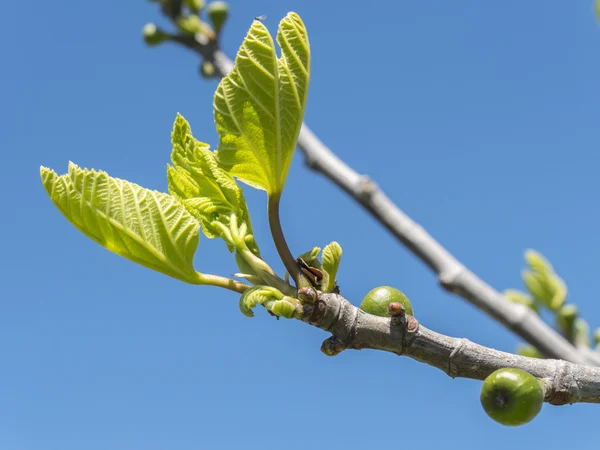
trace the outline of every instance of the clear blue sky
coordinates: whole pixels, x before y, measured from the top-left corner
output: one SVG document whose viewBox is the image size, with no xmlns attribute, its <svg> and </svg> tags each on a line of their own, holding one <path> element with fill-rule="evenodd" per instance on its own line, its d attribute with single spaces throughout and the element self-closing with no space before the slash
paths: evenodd
<svg viewBox="0 0 600 450">
<path fill-rule="evenodd" d="M 192 287 L 131 263 L 99 247 L 68 224 L 46 197 L 38 177 L 40 164 L 65 172 L 68 160 L 165 191 L 171 125 L 178 111 L 189 119 L 197 138 L 216 144 L 211 98 L 217 84 L 199 79 L 197 57 L 171 45 L 149 50 L 139 34 L 146 21 L 162 22 L 156 6 L 146 1 L 55 1 L 47 2 L 6 2 L 0 22 L 0 146 L 3 155 L 0 283 L 0 448 L 10 450 L 123 450 L 395 448 L 583 448 L 597 441 L 600 406 L 544 407 L 538 419 L 523 428 L 505 429 L 486 418 L 479 404 L 480 381 L 452 380 L 442 372 L 406 358 L 370 351 L 348 352 L 331 359 L 318 352 L 325 333 L 293 321 L 275 320 L 259 309 L 253 320 L 239 314 L 236 295 L 214 288 Z M 373 177 L 395 201 L 478 274 L 497 288 L 521 287 L 522 253 L 531 246 L 545 254 L 568 283 L 571 297 L 594 327 L 600 326 L 599 270 L 599 195 L 600 28 L 593 17 L 591 0 L 507 1 L 334 2 L 294 0 L 233 1 L 222 47 L 233 56 L 254 16 L 266 13 L 271 30 L 290 9 L 300 13 L 308 27 L 313 53 L 313 71 L 306 120 L 316 133 L 348 163 Z M 283 201 L 283 222 L 291 246 L 296 254 L 337 239 L 345 252 L 339 279 L 344 294 L 357 304 L 372 287 L 390 283 L 408 293 L 420 321 L 431 329 L 511 352 L 519 340 L 467 303 L 438 289 L 432 274 L 339 190 L 304 167 L 301 156 L 296 154 Z M 222 243 L 201 238 L 196 268 L 228 275 L 236 270 Z M 247 192 L 260 245 L 269 261 L 277 261 L 264 220 L 265 195 Z"/>
</svg>

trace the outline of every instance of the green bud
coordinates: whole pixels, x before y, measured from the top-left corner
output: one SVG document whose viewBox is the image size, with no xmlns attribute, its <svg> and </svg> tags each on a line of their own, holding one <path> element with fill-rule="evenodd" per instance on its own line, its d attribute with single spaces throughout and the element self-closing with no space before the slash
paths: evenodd
<svg viewBox="0 0 600 450">
<path fill-rule="evenodd" d="M 567 290 L 566 286 L 564 282 L 561 278 L 554 274 L 549 276 L 548 282 L 552 293 L 552 297 L 549 303 L 549 308 L 554 311 L 558 310 L 564 303 L 566 299 L 567 295 Z"/>
<path fill-rule="evenodd" d="M 511 301 L 511 302 L 523 305 L 538 313 L 538 306 L 534 299 L 529 295 L 520 291 L 511 289 L 508 289 L 504 291 L 503 295 Z"/>
<path fill-rule="evenodd" d="M 600 328 L 597 328 L 594 333 L 594 340 L 596 344 L 596 345 L 600 346 Z"/>
<path fill-rule="evenodd" d="M 577 306 L 572 304 L 568 304 L 560 308 L 556 315 L 556 322 L 557 326 L 563 333 L 568 340 L 572 340 L 574 336 L 575 330 L 575 321 L 578 315 L 578 311 Z"/>
<path fill-rule="evenodd" d="M 210 19 L 214 29 L 217 34 L 219 34 L 228 17 L 228 6 L 226 2 L 222 1 L 214 1 L 208 5 L 208 15 Z"/>
<path fill-rule="evenodd" d="M 321 348 L 321 351 L 327 356 L 335 356 L 342 352 L 346 348 L 342 341 L 340 341 L 336 336 L 332 336 L 323 341 Z"/>
<path fill-rule="evenodd" d="M 525 259 L 528 265 L 535 271 L 541 273 L 550 273 L 554 271 L 550 263 L 539 253 L 535 251 L 530 249 L 525 252 Z"/>
<path fill-rule="evenodd" d="M 525 269 L 522 273 L 522 277 L 527 289 L 531 294 L 532 296 L 541 301 L 549 297 L 544 285 L 541 280 L 540 276 L 536 273 Z M 544 304 L 547 302 L 543 302 Z"/>
<path fill-rule="evenodd" d="M 290 319 L 291 318 L 300 316 L 302 311 L 301 306 L 296 299 L 288 296 L 284 296 L 283 299 L 276 301 L 266 303 L 265 306 L 271 313 L 279 317 L 282 317 Z"/>
<path fill-rule="evenodd" d="M 317 267 L 313 264 L 317 263 L 320 268 L 320 263 L 318 259 L 321 249 L 320 247 L 314 247 L 314 248 L 300 255 L 299 258 L 301 258 L 309 265 Z"/>
<path fill-rule="evenodd" d="M 208 34 L 209 30 L 208 26 L 203 22 L 201 20 L 198 16 L 194 15 L 189 15 L 187 16 L 180 16 L 176 21 L 177 26 L 184 32 L 190 34 Z"/>
<path fill-rule="evenodd" d="M 527 344 L 522 344 L 517 347 L 517 349 L 516 353 L 521 356 L 533 358 L 543 358 L 543 356 L 539 351 L 538 349 L 531 345 Z"/>
<path fill-rule="evenodd" d="M 204 61 L 200 67 L 200 71 L 201 75 L 205 78 L 211 78 L 215 77 L 216 71 L 214 66 L 211 62 L 207 61 Z"/>
<path fill-rule="evenodd" d="M 525 254 L 525 259 L 530 268 L 523 271 L 523 279 L 528 289 L 533 296 L 551 310 L 556 312 L 564 304 L 567 294 L 567 288 L 564 282 L 559 276 L 554 273 L 552 266 L 541 254 L 532 250 L 528 250 Z"/>
<path fill-rule="evenodd" d="M 143 28 L 143 36 L 146 44 L 150 46 L 154 46 L 166 41 L 170 39 L 170 35 L 159 29 L 156 25 L 152 23 L 147 23 Z"/>
<path fill-rule="evenodd" d="M 391 317 L 391 316 L 388 310 L 388 304 L 398 302 L 405 308 L 405 314 L 414 315 L 411 303 L 404 293 L 390 286 L 380 286 L 370 291 L 363 299 L 360 308 L 364 311 L 377 316 L 386 317 Z"/>
<path fill-rule="evenodd" d="M 185 3 L 187 6 L 193 13 L 198 14 L 204 6 L 204 0 L 185 0 Z"/>
<path fill-rule="evenodd" d="M 584 319 L 578 318 L 575 322 L 575 336 L 574 338 L 576 345 L 581 346 L 590 347 L 589 334 L 589 325 Z"/>
<path fill-rule="evenodd" d="M 567 289 L 562 279 L 553 273 L 540 272 L 525 270 L 522 275 L 527 288 L 532 295 L 539 301 L 551 310 L 556 312 L 564 303 L 567 296 Z"/>
<path fill-rule="evenodd" d="M 540 412 L 544 399 L 544 388 L 542 382 L 527 372 L 520 369 L 504 368 L 491 373 L 484 381 L 480 396 L 481 403 L 487 415 L 498 423 L 508 426 L 519 426 L 530 422 Z"/>
<path fill-rule="evenodd" d="M 248 317 L 254 317 L 253 309 L 258 305 L 264 305 L 269 302 L 271 303 L 283 299 L 284 295 L 278 290 L 270 286 L 262 286 L 255 286 L 245 291 L 240 298 L 239 306 L 242 313 Z"/>
</svg>

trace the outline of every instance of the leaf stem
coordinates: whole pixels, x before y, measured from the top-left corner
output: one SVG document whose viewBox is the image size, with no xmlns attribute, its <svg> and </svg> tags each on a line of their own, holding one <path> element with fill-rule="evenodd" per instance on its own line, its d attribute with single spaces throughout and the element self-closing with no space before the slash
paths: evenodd
<svg viewBox="0 0 600 450">
<path fill-rule="evenodd" d="M 252 286 L 250 286 L 232 279 L 216 275 L 208 274 L 204 274 L 197 272 L 197 285 L 209 285 L 224 288 L 236 292 L 243 293 Z"/>
<path fill-rule="evenodd" d="M 280 194 L 268 197 L 268 217 L 271 233 L 278 253 L 286 269 L 296 284 L 297 288 L 308 286 L 310 286 L 310 282 L 305 278 L 290 250 L 282 230 L 279 211 L 280 199 Z"/>
</svg>

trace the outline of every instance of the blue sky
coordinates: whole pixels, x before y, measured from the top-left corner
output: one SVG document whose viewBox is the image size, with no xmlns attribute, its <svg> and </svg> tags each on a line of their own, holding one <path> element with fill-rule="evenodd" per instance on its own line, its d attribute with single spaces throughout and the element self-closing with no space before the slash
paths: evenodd
<svg viewBox="0 0 600 450">
<path fill-rule="evenodd" d="M 407 359 L 373 351 L 347 352 L 330 359 L 318 352 L 325 333 L 293 321 L 276 321 L 260 310 L 252 320 L 239 314 L 236 295 L 214 288 L 189 286 L 119 258 L 81 235 L 53 208 L 39 181 L 40 164 L 64 172 L 69 160 L 164 192 L 171 125 L 178 111 L 190 121 L 197 138 L 216 145 L 211 98 L 218 83 L 199 79 L 197 57 L 173 46 L 148 49 L 139 35 L 145 22 L 163 23 L 155 5 L 145 1 L 53 2 L 6 2 L 0 22 L 0 46 L 4 68 L 0 73 L 0 143 L 4 156 L 1 277 L 0 294 L 0 447 L 13 450 L 125 450 L 378 448 L 417 445 L 423 448 L 582 448 L 597 437 L 599 406 L 544 407 L 536 421 L 517 429 L 506 429 L 487 419 L 479 404 L 480 381 L 452 380 L 440 371 Z M 290 9 L 300 13 L 308 27 L 312 48 L 312 76 L 306 120 L 323 141 L 352 166 L 374 178 L 398 204 L 478 274 L 496 288 L 521 287 L 522 253 L 531 246 L 546 255 L 569 286 L 570 296 L 593 327 L 600 326 L 598 283 L 600 165 L 598 123 L 600 104 L 600 28 L 593 17 L 591 0 L 418 2 L 380 2 L 370 11 L 368 2 L 233 0 L 222 47 L 233 56 L 254 16 L 264 14 L 271 30 Z M 283 224 L 294 253 L 336 240 L 345 248 L 339 280 L 344 294 L 356 304 L 375 285 L 390 284 L 410 296 L 418 319 L 429 328 L 510 352 L 520 340 L 465 302 L 438 289 L 433 275 L 338 189 L 305 168 L 300 154 L 296 155 L 283 199 Z M 200 237 L 196 268 L 226 275 L 236 270 L 223 244 Z M 279 267 L 265 221 L 265 195 L 246 190 L 263 255 Z"/>
</svg>

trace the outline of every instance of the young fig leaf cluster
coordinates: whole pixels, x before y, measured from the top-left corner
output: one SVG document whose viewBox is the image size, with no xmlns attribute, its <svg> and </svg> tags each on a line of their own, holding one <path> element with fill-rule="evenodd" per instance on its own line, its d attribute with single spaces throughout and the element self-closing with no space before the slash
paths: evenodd
<svg viewBox="0 0 600 450">
<path fill-rule="evenodd" d="M 528 292 L 510 289 L 504 291 L 504 296 L 514 303 L 525 305 L 538 315 L 547 310 L 554 318 L 554 326 L 566 339 L 575 345 L 587 347 L 591 345 L 589 335 L 589 327 L 586 321 L 580 315 L 576 305 L 567 303 L 567 288 L 563 279 L 556 274 L 551 264 L 539 252 L 529 250 L 524 253 L 527 266 L 522 272 L 522 277 Z M 528 344 L 520 344 L 517 349 L 517 353 L 523 356 L 542 358 L 542 355 L 538 349 Z"/>
<path fill-rule="evenodd" d="M 301 126 L 306 103 L 310 73 L 310 52 L 307 32 L 300 17 L 290 12 L 280 23 L 276 39 L 281 48 L 281 57 L 277 56 L 274 40 L 262 22 L 254 21 L 238 53 L 232 72 L 221 81 L 215 95 L 214 116 L 220 142 L 216 151 L 194 137 L 189 124 L 182 115 L 177 115 L 171 136 L 171 163 L 167 167 L 168 194 L 149 190 L 128 181 L 110 177 L 106 172 L 82 169 L 71 163 L 68 174 L 60 176 L 50 169 L 41 168 L 42 182 L 51 200 L 75 227 L 109 250 L 142 265 L 188 283 L 214 285 L 241 293 L 240 308 L 245 315 L 252 316 L 252 309 L 260 304 L 277 317 L 293 318 L 302 316 L 302 302 L 314 302 L 316 291 L 329 292 L 339 291 L 336 278 L 342 253 L 340 245 L 334 241 L 324 248 L 321 263 L 319 247 L 295 259 L 287 246 L 279 220 L 279 203 Z M 268 220 L 277 249 L 293 280 L 281 278 L 260 254 L 243 191 L 237 180 L 267 192 L 269 204 Z M 210 37 L 222 29 L 228 14 L 225 2 L 205 3 L 199 0 L 186 0 L 180 11 L 171 10 L 180 34 Z M 197 272 L 192 262 L 198 245 L 200 228 L 207 239 L 220 238 L 234 255 L 238 270 L 233 276 L 242 280 Z M 146 40 L 152 46 L 173 37 L 150 24 L 143 29 Z M 213 28 L 200 16 L 205 9 Z"/>
</svg>

